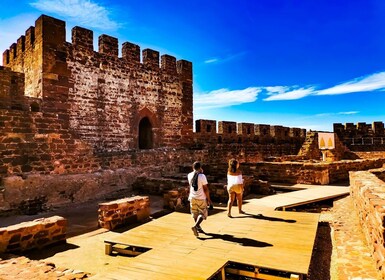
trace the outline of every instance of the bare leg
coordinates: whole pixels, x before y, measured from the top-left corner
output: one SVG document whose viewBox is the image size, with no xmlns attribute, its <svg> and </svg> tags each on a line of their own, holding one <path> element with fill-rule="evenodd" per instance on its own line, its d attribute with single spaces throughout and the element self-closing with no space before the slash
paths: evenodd
<svg viewBox="0 0 385 280">
<path fill-rule="evenodd" d="M 229 193 L 229 198 L 227 207 L 228 209 L 228 216 L 231 217 L 231 209 L 236 196 L 234 192 L 230 192 L 232 193 Z"/>
<path fill-rule="evenodd" d="M 204 220 L 202 215 L 199 215 L 196 220 L 195 223 L 194 227 L 199 227 L 203 220 Z"/>
<path fill-rule="evenodd" d="M 243 211 L 242 210 L 242 199 L 243 201 L 242 193 L 238 194 L 236 194 L 238 209 L 240 214 L 242 214 L 245 212 Z"/>
</svg>

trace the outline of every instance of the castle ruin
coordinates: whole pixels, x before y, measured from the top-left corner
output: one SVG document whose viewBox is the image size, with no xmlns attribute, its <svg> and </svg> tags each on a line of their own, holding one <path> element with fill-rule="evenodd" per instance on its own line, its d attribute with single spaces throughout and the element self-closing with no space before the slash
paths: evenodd
<svg viewBox="0 0 385 280">
<path fill-rule="evenodd" d="M 261 160 L 266 157 L 297 154 L 306 136 L 305 129 L 224 121 L 218 121 L 218 129 L 214 120 L 196 120 L 196 132 L 193 132 L 193 94 L 192 63 L 166 54 L 160 56 L 158 51 L 147 49 L 141 51 L 138 45 L 128 42 L 122 44 L 121 57 L 118 56 L 118 39 L 107 35 L 101 35 L 98 40 L 98 51 L 94 51 L 92 31 L 81 27 L 73 27 L 72 32 L 72 41 L 67 43 L 65 21 L 43 15 L 3 54 L 3 65 L 0 69 L 0 157 L 0 209 L 13 209 L 26 200 L 37 199 L 52 203 L 80 201 L 102 195 L 133 183 L 138 174 L 156 174 L 178 168 L 178 165 L 190 163 L 198 159 L 208 163 L 223 163 L 232 155 L 240 156 L 244 162 Z M 210 147 L 217 147 L 215 152 L 210 151 Z"/>
</svg>

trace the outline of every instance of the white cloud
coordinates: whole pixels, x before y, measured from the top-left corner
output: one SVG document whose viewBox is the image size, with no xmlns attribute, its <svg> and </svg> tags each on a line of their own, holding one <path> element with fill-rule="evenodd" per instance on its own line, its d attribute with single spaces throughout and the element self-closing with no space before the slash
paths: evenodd
<svg viewBox="0 0 385 280">
<path fill-rule="evenodd" d="M 272 101 L 295 100 L 310 96 L 329 94 L 338 94 L 359 92 L 366 91 L 374 91 L 378 90 L 385 91 L 385 72 L 381 72 L 376 74 L 368 75 L 365 77 L 358 78 L 348 82 L 322 90 L 318 90 L 312 85 L 302 87 L 296 86 L 279 86 L 257 87 L 250 87 L 243 90 L 234 90 L 222 89 L 213 91 L 209 93 L 201 93 L 195 94 L 194 106 L 196 110 L 227 107 L 240 104 L 254 102 L 261 93 L 268 95 L 263 101 Z M 315 117 L 326 117 L 340 115 L 351 115 L 358 114 L 360 111 L 348 111 L 346 112 L 316 114 Z"/>
<path fill-rule="evenodd" d="M 327 117 L 339 115 L 353 115 L 361 113 L 358 111 L 346 111 L 348 112 L 344 112 L 330 113 L 322 113 L 314 115 L 316 117 Z"/>
<path fill-rule="evenodd" d="M 217 90 L 207 93 L 198 93 L 194 95 L 194 109 L 198 110 L 216 108 L 227 107 L 235 105 L 240 105 L 240 104 L 253 102 L 257 99 L 258 95 L 261 92 L 261 88 L 251 87 L 241 90 L 235 90 L 221 89 Z"/>
<path fill-rule="evenodd" d="M 119 26 L 119 24 L 109 18 L 110 13 L 108 9 L 90 0 L 37 0 L 30 3 L 30 5 L 41 11 L 58 15 L 62 18 L 75 22 L 81 26 L 100 29 L 101 30 L 116 30 Z"/>
<path fill-rule="evenodd" d="M 357 78 L 350 81 L 333 86 L 329 88 L 318 90 L 313 86 L 307 86 L 300 88 L 297 86 L 281 86 L 263 87 L 264 90 L 268 96 L 268 97 L 262 100 L 266 101 L 291 100 L 300 99 L 312 95 L 333 95 L 353 93 L 360 92 L 381 91 L 385 91 L 385 72 L 381 72 Z"/>
<path fill-rule="evenodd" d="M 351 81 L 346 82 L 329 88 L 317 91 L 316 95 L 330 95 L 343 94 L 359 92 L 366 92 L 378 90 L 385 90 L 385 72 L 381 72 L 357 78 Z"/>
<path fill-rule="evenodd" d="M 352 115 L 357 114 L 360 112 L 358 111 L 350 111 L 346 112 L 342 112 L 336 113 L 339 115 Z"/>
<path fill-rule="evenodd" d="M 209 59 L 205 61 L 203 62 L 207 64 L 218 62 L 217 61 L 219 60 L 216 58 L 212 58 L 214 59 Z"/>
<path fill-rule="evenodd" d="M 216 58 L 218 57 L 208 59 L 204 61 L 205 64 L 209 64 L 216 63 L 216 64 L 221 63 L 226 63 L 233 60 L 237 59 L 245 55 L 247 53 L 245 52 L 238 52 L 240 53 L 230 54 L 226 56 L 221 58 Z"/>
<path fill-rule="evenodd" d="M 293 87 L 281 86 L 276 86 L 272 87 L 266 87 L 264 88 L 267 93 L 268 97 L 262 100 L 267 101 L 288 100 L 294 100 L 302 98 L 313 94 L 314 92 L 314 87 L 302 88 Z"/>
</svg>

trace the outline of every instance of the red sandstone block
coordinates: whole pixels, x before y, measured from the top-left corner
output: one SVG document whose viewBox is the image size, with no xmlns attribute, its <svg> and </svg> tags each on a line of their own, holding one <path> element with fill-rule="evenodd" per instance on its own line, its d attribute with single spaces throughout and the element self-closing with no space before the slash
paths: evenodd
<svg viewBox="0 0 385 280">
<path fill-rule="evenodd" d="M 113 229 L 112 228 L 112 226 L 110 222 L 109 221 L 107 222 L 100 222 L 99 220 L 99 226 L 103 228 L 105 228 L 109 230 Z"/>
<path fill-rule="evenodd" d="M 24 228 L 20 227 L 17 226 L 19 225 L 14 225 L 10 226 L 6 228 L 6 232 L 10 235 L 13 235 L 14 234 L 23 232 Z"/>
<path fill-rule="evenodd" d="M 130 205 L 134 205 L 138 202 L 135 200 L 130 200 L 126 202 Z"/>
<path fill-rule="evenodd" d="M 63 232 L 61 231 L 65 229 L 62 228 L 58 228 L 54 229 L 51 233 L 53 235 L 58 234 L 56 233 Z"/>
<path fill-rule="evenodd" d="M 22 242 L 30 240 L 33 236 L 32 234 L 28 234 L 28 235 L 23 236 L 21 240 Z"/>
<path fill-rule="evenodd" d="M 127 218 L 128 217 L 133 216 L 134 215 L 133 211 L 130 211 L 125 214 Z"/>
<path fill-rule="evenodd" d="M 111 211 L 107 211 L 103 213 L 104 218 L 105 217 L 109 217 L 113 215 L 115 212 L 116 214 L 116 211 L 110 210 Z"/>
<path fill-rule="evenodd" d="M 179 193 L 177 190 L 170 190 L 172 191 L 168 191 L 168 194 L 170 197 L 174 197 L 172 198 L 178 197 Z"/>
<path fill-rule="evenodd" d="M 46 245 L 49 245 L 47 244 L 51 241 L 50 240 L 49 238 L 41 238 L 36 240 L 36 244 L 38 247 L 42 247 Z"/>
<path fill-rule="evenodd" d="M 125 212 L 129 211 L 129 209 L 128 204 L 127 206 L 121 207 L 120 206 L 120 211 L 123 213 L 127 213 Z"/>
<path fill-rule="evenodd" d="M 20 234 L 16 234 L 11 237 L 8 242 L 10 244 L 18 242 L 21 240 L 21 234 L 19 233 Z"/>
<path fill-rule="evenodd" d="M 21 248 L 20 243 L 16 243 L 14 244 L 9 244 L 6 249 L 6 251 L 19 251 Z"/>
<path fill-rule="evenodd" d="M 63 218 L 63 220 L 59 220 L 55 223 L 59 226 L 62 227 L 66 227 L 68 222 L 67 221 L 67 220 Z"/>
<path fill-rule="evenodd" d="M 118 208 L 118 204 L 114 202 L 112 203 L 100 203 L 99 205 L 99 209 L 103 211 L 110 210 Z"/>
<path fill-rule="evenodd" d="M 62 234 L 60 235 L 56 235 L 52 237 L 52 240 L 55 241 L 61 241 L 61 240 L 65 241 L 66 239 L 66 234 Z"/>
<path fill-rule="evenodd" d="M 100 219 L 100 221 L 107 222 L 111 221 L 113 219 L 112 216 L 108 216 L 110 217 L 104 217 Z"/>
<path fill-rule="evenodd" d="M 41 231 L 37 233 L 34 235 L 34 239 L 37 239 L 48 236 L 48 230 L 43 230 L 45 231 Z"/>
</svg>

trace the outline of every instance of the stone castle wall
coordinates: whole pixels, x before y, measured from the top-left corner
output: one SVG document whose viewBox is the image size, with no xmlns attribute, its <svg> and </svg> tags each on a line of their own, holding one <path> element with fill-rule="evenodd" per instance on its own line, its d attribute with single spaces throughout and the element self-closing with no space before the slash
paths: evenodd
<svg viewBox="0 0 385 280">
<path fill-rule="evenodd" d="M 333 123 L 333 129 L 343 143 L 352 151 L 385 151 L 385 131 L 383 122 L 377 121 L 370 124 L 364 122 L 360 122 L 356 124 L 352 123 L 345 123 L 344 125 L 340 123 Z"/>
<path fill-rule="evenodd" d="M 349 179 L 349 172 L 352 171 L 365 170 L 382 167 L 385 162 L 384 158 L 375 160 L 347 160 L 334 162 L 330 163 L 324 162 L 313 163 L 309 162 L 260 162 L 256 163 L 242 164 L 242 170 L 243 174 L 252 175 L 259 179 L 271 182 L 279 182 L 292 184 L 296 184 L 300 183 L 305 184 L 313 184 L 320 185 L 337 183 L 342 182 L 347 182 Z"/>
<path fill-rule="evenodd" d="M 93 51 L 93 31 L 78 27 L 72 28 L 72 44 L 65 41 L 65 22 L 43 15 L 36 21 L 35 26 L 28 29 L 25 36 L 21 36 L 17 43 L 3 53 L 3 64 L 13 71 L 25 74 L 25 95 L 44 99 L 41 111 L 56 113 L 76 134 L 80 138 L 92 143 L 93 147 L 102 151 L 125 150 L 138 147 L 140 131 L 140 122 L 144 119 L 153 131 L 152 139 L 146 139 L 145 133 L 143 141 L 147 149 L 166 146 L 179 146 L 190 141 L 192 133 L 192 63 L 184 60 L 176 61 L 175 56 L 161 55 L 161 64 L 159 65 L 159 52 L 146 48 L 142 53 L 143 63 L 140 62 L 140 47 L 126 41 L 122 48 L 122 57 L 118 57 L 118 39 L 105 35 L 99 36 L 99 52 Z M 30 88 L 30 81 L 36 84 Z M 146 123 L 142 126 L 146 130 Z"/>
<path fill-rule="evenodd" d="M 201 120 L 197 122 L 197 131 L 193 133 L 193 112 L 192 63 L 165 54 L 161 56 L 156 50 L 146 49 L 141 52 L 140 46 L 127 42 L 123 43 L 119 57 L 118 39 L 107 35 L 100 35 L 98 42 L 98 51 L 94 51 L 93 31 L 79 27 L 73 27 L 71 42 L 66 42 L 65 21 L 42 15 L 3 55 L 3 65 L 0 69 L 0 210 L 14 209 L 26 201 L 44 201 L 48 205 L 85 200 L 100 197 L 111 191 L 132 187 L 133 180 L 142 174 L 149 175 L 177 169 L 179 165 L 199 160 L 209 164 L 223 163 L 233 156 L 244 162 L 256 162 L 266 158 L 297 154 L 306 133 L 304 129 L 244 123 L 218 122 L 218 133 L 215 121 Z M 208 124 L 213 125 L 210 131 Z"/>
<path fill-rule="evenodd" d="M 208 120 L 198 119 L 195 124 L 194 142 L 198 144 L 227 144 L 236 143 L 240 144 L 247 143 L 252 143 L 264 145 L 276 145 L 291 144 L 297 149 L 296 153 L 297 153 L 303 142 L 306 136 L 306 130 L 299 128 L 291 128 L 277 125 L 273 125 L 246 123 L 239 123 L 227 121 L 222 121 Z"/>
<path fill-rule="evenodd" d="M 366 171 L 350 172 L 351 194 L 356 211 L 368 245 L 370 249 L 378 270 L 380 271 L 382 278 L 385 278 L 385 240 L 384 236 L 385 230 L 385 199 L 384 192 L 385 184 L 383 180 L 385 172 L 383 168 L 382 169 Z"/>
</svg>

